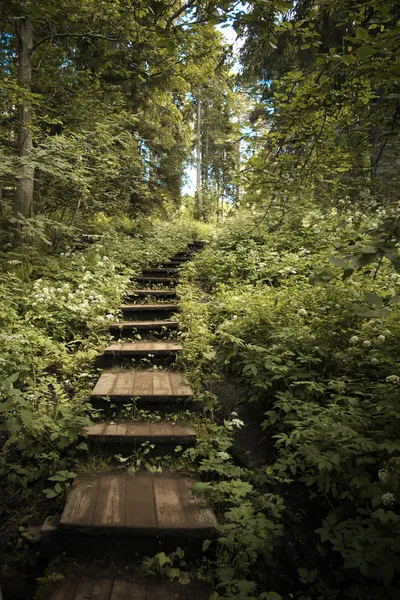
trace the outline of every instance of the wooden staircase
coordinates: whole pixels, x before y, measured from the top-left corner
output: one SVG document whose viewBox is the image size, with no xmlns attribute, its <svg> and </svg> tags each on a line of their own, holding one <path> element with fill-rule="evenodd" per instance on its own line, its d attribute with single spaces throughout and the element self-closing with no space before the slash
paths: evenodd
<svg viewBox="0 0 400 600">
<path fill-rule="evenodd" d="M 191 494 L 190 488 L 194 482 L 175 473 L 110 473 L 106 472 L 77 477 L 69 492 L 59 523 L 53 536 L 59 551 L 71 556 L 100 557 L 111 550 L 127 558 L 154 554 L 161 551 L 169 552 L 180 546 L 189 558 L 199 556 L 203 540 L 213 535 L 217 521 L 211 508 Z M 165 358 L 171 363 L 182 350 L 182 345 L 170 336 L 178 327 L 176 316 L 179 308 L 174 287 L 178 281 L 179 267 L 202 248 L 203 244 L 191 244 L 162 266 L 146 270 L 135 281 L 148 284 L 149 289 L 134 289 L 127 294 L 126 303 L 120 307 L 122 314 L 131 320 L 111 324 L 110 331 L 114 337 L 135 337 L 139 331 L 141 340 L 116 341 L 97 357 L 97 365 L 107 364 L 107 369 L 102 372 L 91 394 L 92 402 L 109 402 L 118 407 L 128 402 L 135 402 L 149 409 L 160 405 L 166 409 L 177 405 L 192 406 L 193 392 L 182 372 L 159 367 Z M 88 443 L 100 443 L 105 451 L 117 444 L 135 447 L 146 441 L 159 447 L 196 444 L 196 432 L 191 424 L 171 422 L 167 416 L 164 421 L 148 422 L 125 420 L 95 422 L 85 430 Z M 190 598 L 186 591 L 161 582 L 131 583 L 123 580 L 103 579 L 89 581 L 67 579 L 56 591 L 50 600 L 76 600 L 87 597 L 99 600 L 155 599 Z M 155 369 L 143 369 L 134 362 L 144 358 L 156 365 Z M 205 600 L 211 592 L 208 588 L 190 595 L 192 599 Z M 126 360 L 131 362 L 129 368 L 120 368 Z M 162 340 L 153 338 L 162 334 Z M 161 299 L 169 302 L 155 302 Z"/>
</svg>

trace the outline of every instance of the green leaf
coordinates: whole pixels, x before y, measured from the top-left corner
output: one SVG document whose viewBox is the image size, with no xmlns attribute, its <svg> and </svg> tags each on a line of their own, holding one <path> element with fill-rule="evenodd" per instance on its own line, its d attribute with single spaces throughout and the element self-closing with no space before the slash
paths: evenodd
<svg viewBox="0 0 400 600">
<path fill-rule="evenodd" d="M 364 41 L 368 41 L 369 39 L 369 35 L 368 31 L 364 28 L 360 26 L 356 28 L 355 34 L 357 38 L 362 40 Z"/>
<path fill-rule="evenodd" d="M 347 262 L 342 258 L 335 256 L 330 256 L 329 259 L 330 263 L 337 267 L 342 268 L 346 268 Z"/>
<path fill-rule="evenodd" d="M 384 303 L 383 302 L 383 298 L 374 293 L 369 292 L 365 292 L 364 294 L 366 301 L 370 304 L 375 305 L 373 306 L 383 307 Z"/>
</svg>

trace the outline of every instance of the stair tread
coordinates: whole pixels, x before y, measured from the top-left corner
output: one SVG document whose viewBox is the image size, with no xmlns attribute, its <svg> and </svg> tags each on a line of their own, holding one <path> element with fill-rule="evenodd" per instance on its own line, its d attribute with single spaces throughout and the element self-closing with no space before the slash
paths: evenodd
<svg viewBox="0 0 400 600">
<path fill-rule="evenodd" d="M 129 370 L 125 371 L 104 371 L 101 375 L 91 395 L 97 397 L 125 398 L 129 397 L 169 399 L 173 397 L 188 398 L 192 396 L 193 392 L 191 387 L 185 383 L 181 373 L 164 370 Z"/>
<path fill-rule="evenodd" d="M 135 295 L 135 294 L 143 296 L 144 295 L 161 295 L 176 296 L 176 290 L 164 289 L 135 289 L 130 291 L 129 291 L 127 295 Z"/>
<path fill-rule="evenodd" d="M 147 282 L 151 281 L 160 282 L 177 282 L 178 278 L 159 277 L 155 276 L 139 276 L 134 278 L 136 281 Z"/>
<path fill-rule="evenodd" d="M 135 328 L 156 329 L 164 327 L 169 328 L 177 328 L 179 324 L 179 321 L 167 320 L 148 320 L 138 321 L 123 321 L 110 325 L 110 329 L 126 329 Z"/>
<path fill-rule="evenodd" d="M 86 434 L 90 437 L 99 437 L 111 439 L 116 438 L 123 438 L 127 441 L 132 440 L 170 441 L 179 440 L 187 441 L 196 439 L 196 433 L 192 426 L 175 424 L 169 422 L 141 423 L 129 421 L 123 422 L 101 422 L 85 427 Z"/>
<path fill-rule="evenodd" d="M 129 303 L 119 306 L 120 310 L 142 311 L 151 310 L 151 311 L 160 310 L 160 311 L 177 309 L 179 305 L 175 304 L 165 304 L 161 303 L 155 304 L 134 304 Z"/>
<path fill-rule="evenodd" d="M 180 352 L 184 349 L 182 345 L 176 342 L 162 340 L 164 341 L 150 341 L 128 342 L 118 343 L 112 344 L 105 349 L 105 353 L 152 353 L 175 352 Z"/>
<path fill-rule="evenodd" d="M 57 589 L 51 597 L 51 600 L 81 600 L 84 598 L 89 598 L 95 600 L 174 600 L 178 598 L 181 600 L 207 600 L 211 592 L 210 585 L 204 582 L 192 584 L 179 584 L 178 582 L 150 581 L 145 580 L 134 582 L 118 578 L 114 579 L 76 579 L 68 578 L 58 585 Z"/>
<path fill-rule="evenodd" d="M 122 536 L 147 533 L 154 536 L 182 531 L 207 534 L 215 528 L 217 521 L 213 510 L 191 495 L 190 489 L 194 481 L 171 474 L 159 475 L 144 473 L 135 475 L 127 474 L 102 474 L 95 476 L 77 478 L 69 492 L 59 525 L 60 534 L 79 529 L 81 536 L 87 528 L 89 534 L 97 531 L 106 533 L 113 532 Z"/>
</svg>

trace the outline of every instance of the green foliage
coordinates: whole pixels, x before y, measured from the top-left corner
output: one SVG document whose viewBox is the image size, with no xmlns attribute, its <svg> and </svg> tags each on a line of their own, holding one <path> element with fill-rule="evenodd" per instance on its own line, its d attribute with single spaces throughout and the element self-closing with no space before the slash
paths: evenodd
<svg viewBox="0 0 400 600">
<path fill-rule="evenodd" d="M 194 288 L 199 283 L 208 293 L 208 302 L 201 306 L 203 332 L 199 333 L 199 322 L 184 321 L 194 339 L 204 340 L 201 350 L 212 346 L 214 370 L 225 367 L 248 385 L 248 400 L 259 417 L 271 446 L 271 456 L 265 456 L 264 477 L 233 465 L 231 474 L 215 465 L 213 452 L 203 461 L 207 472 L 215 472 L 218 480 L 199 483 L 194 491 L 224 507 L 224 522 L 220 530 L 220 553 L 217 565 L 218 578 L 227 598 L 243 595 L 238 582 L 252 580 L 253 558 L 275 564 L 274 539 L 290 538 L 290 529 L 281 525 L 282 508 L 274 512 L 269 499 L 262 501 L 259 486 L 267 485 L 298 516 L 304 503 L 313 513 L 313 543 L 315 550 L 299 567 L 298 585 L 331 596 L 338 585 L 344 597 L 370 598 L 368 581 L 380 582 L 373 592 L 381 598 L 396 589 L 398 575 L 400 520 L 398 509 L 399 427 L 399 310 L 398 305 L 399 277 L 391 259 L 385 258 L 371 270 L 369 263 L 359 266 L 356 274 L 343 278 L 342 264 L 332 257 L 332 249 L 344 247 L 352 240 L 352 255 L 371 246 L 371 228 L 379 215 L 356 213 L 352 207 L 323 209 L 310 206 L 290 213 L 277 231 L 266 222 L 260 223 L 259 216 L 242 213 L 231 220 L 197 259 L 186 275 Z M 322 556 L 338 565 L 340 577 L 319 567 Z M 183 299 L 183 312 L 189 309 L 193 289 L 188 295 L 188 306 Z M 246 521 L 246 528 L 236 528 L 236 523 Z M 245 594 L 254 594 L 254 585 Z M 211 367 L 201 363 L 205 372 Z"/>
<path fill-rule="evenodd" d="M 97 375 L 92 363 L 96 354 L 109 341 L 108 324 L 117 317 L 116 312 L 131 275 L 140 273 L 143 267 L 166 259 L 192 239 L 194 230 L 188 222 L 178 226 L 160 223 L 133 223 L 126 220 L 116 220 L 115 225 L 100 215 L 96 221 L 97 230 L 102 232 L 94 243 L 82 252 L 74 250 L 68 237 L 59 238 L 58 245 L 63 251 L 52 249 L 51 232 L 40 219 L 29 223 L 29 227 L 35 227 L 33 245 L 29 245 L 29 236 L 23 236 L 28 241 L 10 253 L 4 252 L 1 257 L 0 363 L 1 429 L 5 437 L 0 463 L 1 474 L 6 483 L 4 492 L 14 493 L 22 486 L 28 494 L 41 489 L 47 498 L 63 495 L 74 477 L 80 458 L 88 448 L 80 438 L 85 425 L 91 423 L 84 403 Z"/>
</svg>

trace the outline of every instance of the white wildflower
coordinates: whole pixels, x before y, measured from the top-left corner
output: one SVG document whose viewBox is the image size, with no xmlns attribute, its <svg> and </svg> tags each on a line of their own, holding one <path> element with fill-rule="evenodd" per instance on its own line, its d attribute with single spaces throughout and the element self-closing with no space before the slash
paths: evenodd
<svg viewBox="0 0 400 600">
<path fill-rule="evenodd" d="M 371 362 L 371 365 L 375 366 L 379 364 L 379 362 L 377 358 L 372 358 L 370 362 Z"/>
<path fill-rule="evenodd" d="M 400 383 L 400 377 L 399 377 L 396 375 L 391 375 L 385 378 L 387 383 L 398 384 Z"/>
<path fill-rule="evenodd" d="M 238 428 L 242 428 L 240 427 L 244 426 L 244 422 L 241 420 L 237 418 L 233 418 L 231 422 L 232 425 Z"/>
<path fill-rule="evenodd" d="M 303 317 L 309 316 L 308 315 L 308 313 L 306 309 L 302 308 L 297 311 L 297 315 Z"/>
<path fill-rule="evenodd" d="M 388 474 L 386 470 L 385 469 L 381 469 L 378 473 L 378 477 L 381 482 L 384 483 L 388 480 L 387 479 Z"/>
<path fill-rule="evenodd" d="M 384 342 L 386 338 L 385 337 L 385 336 L 381 334 L 382 335 L 379 335 L 377 339 L 378 339 L 379 342 Z"/>
<path fill-rule="evenodd" d="M 217 456 L 222 459 L 224 460 L 228 460 L 230 457 L 228 453 L 227 452 L 219 451 L 221 452 L 217 452 Z"/>
<path fill-rule="evenodd" d="M 388 492 L 384 494 L 383 494 L 381 498 L 382 502 L 385 506 L 388 506 L 394 503 L 395 501 L 395 497 L 392 493 Z"/>
<path fill-rule="evenodd" d="M 371 346 L 371 342 L 367 340 L 363 341 L 363 346 L 367 348 L 369 348 Z"/>
<path fill-rule="evenodd" d="M 359 339 L 357 336 L 352 336 L 349 341 L 350 341 L 350 343 L 354 345 L 358 343 Z"/>
</svg>

